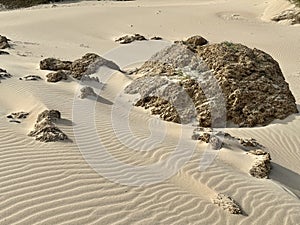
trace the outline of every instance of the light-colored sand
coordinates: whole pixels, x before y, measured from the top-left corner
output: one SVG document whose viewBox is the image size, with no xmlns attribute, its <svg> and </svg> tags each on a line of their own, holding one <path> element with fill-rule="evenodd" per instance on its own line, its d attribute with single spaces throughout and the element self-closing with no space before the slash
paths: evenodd
<svg viewBox="0 0 300 225">
<path fill-rule="evenodd" d="M 261 128 L 242 129 L 228 128 L 228 132 L 239 137 L 253 137 L 266 147 L 271 154 L 274 168 L 269 180 L 258 180 L 247 174 L 251 160 L 240 150 L 226 149 L 216 157 L 205 171 L 199 171 L 200 160 L 214 155 L 205 144 L 197 144 L 189 139 L 193 130 L 191 126 L 184 127 L 174 124 L 162 122 L 137 108 L 127 108 L 131 104 L 122 94 L 122 89 L 133 79 L 120 73 L 111 74 L 109 70 L 102 70 L 96 75 L 107 84 L 101 95 L 104 101 L 76 100 L 79 86 L 75 81 L 52 84 L 44 81 L 34 82 L 19 81 L 18 78 L 32 73 L 44 77 L 48 72 L 39 70 L 38 63 L 43 57 L 54 57 L 73 60 L 88 52 L 95 52 L 115 61 L 123 67 L 129 64 L 140 63 L 156 51 L 169 44 L 168 42 L 151 42 L 137 43 L 121 49 L 113 40 L 124 34 L 140 33 L 147 36 L 161 36 L 169 41 L 180 40 L 195 34 L 201 34 L 212 42 L 228 40 L 259 48 L 269 53 L 279 62 L 298 104 L 300 103 L 300 26 L 288 26 L 267 22 L 266 18 L 277 11 L 279 3 L 284 1 L 237 0 L 185 1 L 157 0 L 153 1 L 140 0 L 131 2 L 85 2 L 70 4 L 59 4 L 54 8 L 43 6 L 0 13 L 0 32 L 15 42 L 9 56 L 0 56 L 0 67 L 8 70 L 14 77 L 0 82 L 0 224 L 177 224 L 251 224 L 292 225 L 299 224 L 300 200 L 300 149 L 300 115 L 293 115 L 283 121 L 274 121 L 271 125 Z M 40 143 L 27 136 L 35 121 L 37 114 L 46 108 L 61 110 L 63 120 L 57 125 L 72 139 L 74 143 Z M 248 216 L 231 215 L 212 204 L 210 199 L 223 192 L 235 199 Z M 9 123 L 5 115 L 18 111 L 29 111 L 31 116 L 20 124 Z M 148 181 L 170 175 L 179 166 L 181 170 L 162 182 L 146 185 Z M 161 170 L 147 170 L 147 166 L 165 162 Z M 77 142 L 85 146 L 80 151 Z M 101 145 L 108 151 L 99 151 Z M 99 174 L 87 162 L 92 163 Z"/>
</svg>

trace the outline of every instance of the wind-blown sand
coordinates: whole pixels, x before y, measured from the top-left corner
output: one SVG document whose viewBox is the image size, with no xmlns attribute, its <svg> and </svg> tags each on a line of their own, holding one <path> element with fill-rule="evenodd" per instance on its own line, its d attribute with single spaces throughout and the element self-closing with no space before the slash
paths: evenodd
<svg viewBox="0 0 300 225">
<path fill-rule="evenodd" d="M 252 137 L 267 148 L 272 157 L 273 169 L 269 179 L 256 179 L 247 174 L 252 161 L 240 149 L 223 149 L 203 172 L 198 169 L 204 154 L 213 153 L 207 150 L 207 144 L 198 144 L 190 139 L 194 127 L 163 122 L 138 108 L 131 108 L 129 117 L 125 108 L 132 105 L 123 95 L 122 90 L 133 78 L 124 74 L 103 69 L 96 75 L 107 84 L 100 94 L 104 101 L 77 100 L 79 86 L 77 82 L 65 81 L 54 84 L 45 82 L 46 71 L 39 70 L 39 61 L 49 56 L 73 61 L 88 52 L 94 52 L 113 60 L 122 67 L 147 60 L 153 53 L 170 44 L 168 41 L 180 40 L 196 34 L 202 35 L 211 42 L 230 41 L 261 49 L 271 54 L 279 63 L 297 103 L 300 104 L 300 25 L 290 26 L 269 22 L 268 18 L 277 11 L 275 5 L 283 1 L 237 0 L 224 1 L 210 0 L 198 1 L 194 0 L 184 1 L 158 0 L 152 1 L 140 0 L 127 2 L 100 2 L 96 1 L 55 5 L 58 7 L 38 6 L 34 8 L 0 12 L 0 34 L 13 40 L 10 55 L 0 56 L 0 68 L 6 69 L 14 77 L 1 81 L 0 89 L 0 224 L 231 224 L 283 224 L 294 225 L 300 222 L 300 150 L 300 115 L 293 115 L 282 121 L 275 121 L 266 127 L 250 128 L 227 128 L 227 132 L 238 137 Z M 189 161 L 183 165 L 179 172 L 161 182 L 148 185 L 140 185 L 142 179 L 129 172 L 126 176 L 139 185 L 126 185 L 119 182 L 128 165 L 145 166 L 166 160 L 175 150 L 181 137 L 183 148 L 174 155 L 175 160 L 189 158 L 188 152 L 195 147 L 194 153 Z M 63 119 L 57 124 L 73 142 L 45 143 L 38 142 L 26 135 L 32 130 L 38 114 L 47 108 L 60 110 Z M 212 200 L 219 192 L 233 197 L 243 209 L 245 215 L 232 215 L 212 204 Z M 165 40 L 136 43 L 121 48 L 114 40 L 121 35 L 139 33 L 148 37 L 161 36 Z M 105 170 L 105 174 L 99 174 L 88 164 L 78 147 L 78 143 L 83 144 L 90 153 L 101 162 L 98 169 Z M 5 115 L 19 111 L 31 112 L 21 124 L 9 123 Z M 42 76 L 45 81 L 20 81 L 19 78 L 29 74 Z M 141 170 L 138 176 L 150 182 L 152 176 Z M 125 164 L 110 164 L 109 157 L 114 157 Z M 96 151 L 101 143 L 110 154 Z M 128 121 L 132 134 L 122 126 L 124 121 Z M 159 143 L 150 140 L 152 136 L 162 139 Z M 176 167 L 170 160 L 165 167 L 169 168 Z M 97 128 L 96 136 L 88 125 Z"/>
</svg>

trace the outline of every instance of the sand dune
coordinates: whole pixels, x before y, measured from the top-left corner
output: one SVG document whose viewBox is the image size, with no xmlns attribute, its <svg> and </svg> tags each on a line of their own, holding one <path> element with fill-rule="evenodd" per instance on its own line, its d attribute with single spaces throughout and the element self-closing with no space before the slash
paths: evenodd
<svg viewBox="0 0 300 225">
<path fill-rule="evenodd" d="M 102 68 L 95 75 L 105 84 L 105 88 L 93 88 L 102 98 L 97 100 L 78 98 L 79 90 L 83 85 L 72 79 L 54 84 L 46 82 L 47 71 L 39 71 L 39 61 L 49 56 L 67 60 L 74 60 L 89 52 L 94 52 L 114 61 L 124 70 L 132 69 L 146 60 L 155 52 L 176 40 L 180 40 L 195 34 L 201 34 L 212 42 L 228 40 L 259 48 L 271 54 L 279 62 L 298 104 L 300 103 L 299 79 L 300 66 L 299 26 L 287 26 L 270 22 L 266 19 L 281 1 L 195 1 L 152 1 L 140 0 L 127 2 L 106 2 L 88 1 L 79 3 L 59 4 L 55 7 L 39 6 L 32 8 L 0 12 L 0 34 L 11 38 L 13 48 L 8 50 L 11 54 L 0 56 L 0 67 L 5 69 L 14 76 L 0 82 L 0 224 L 194 224 L 279 224 L 294 225 L 300 222 L 300 188 L 299 115 L 293 115 L 282 121 L 275 121 L 266 127 L 248 128 L 229 128 L 225 130 L 236 137 L 254 137 L 271 153 L 273 169 L 269 180 L 253 178 L 247 173 L 252 162 L 241 149 L 224 149 L 217 154 L 208 149 L 206 144 L 200 144 L 190 139 L 194 127 L 164 122 L 141 109 L 132 107 L 132 99 L 123 93 L 124 88 L 135 77 Z M 38 114 L 45 109 L 58 109 L 62 115 L 62 120 L 56 124 L 73 142 L 43 143 L 26 136 L 32 129 Z M 213 204 L 212 199 L 219 193 L 224 193 L 236 200 L 243 210 L 245 215 L 232 215 Z M 163 36 L 163 41 L 138 42 L 121 47 L 113 40 L 124 34 L 140 33 L 148 36 Z M 10 123 L 5 115 L 23 110 L 31 114 L 19 124 Z M 18 79 L 29 74 L 40 75 L 44 80 L 39 81 L 23 81 Z M 211 156 L 213 160 L 205 170 L 200 170 L 200 162 Z"/>
</svg>

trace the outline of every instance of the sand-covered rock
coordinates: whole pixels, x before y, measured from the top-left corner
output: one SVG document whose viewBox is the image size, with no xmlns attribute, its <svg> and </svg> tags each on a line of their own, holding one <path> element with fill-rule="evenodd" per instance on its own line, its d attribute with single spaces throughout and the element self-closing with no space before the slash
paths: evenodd
<svg viewBox="0 0 300 225">
<path fill-rule="evenodd" d="M 43 142 L 52 142 L 68 140 L 68 139 L 67 135 L 62 132 L 56 125 L 54 122 L 55 122 L 61 118 L 61 115 L 59 111 L 55 110 L 46 110 L 39 114 L 35 126 L 34 124 L 34 129 L 28 135 L 28 136 L 35 137 L 36 140 Z"/>
<path fill-rule="evenodd" d="M 268 54 L 255 48 L 251 49 L 241 44 L 237 44 L 226 42 L 216 44 L 197 45 L 194 51 L 189 50 L 189 47 L 181 43 L 177 43 L 157 53 L 146 62 L 142 66 L 136 73 L 143 76 L 133 81 L 130 85 L 126 87 L 125 92 L 129 94 L 140 94 L 142 99 L 155 96 L 162 98 L 174 106 L 176 110 L 174 110 L 170 107 L 163 112 L 169 114 L 174 118 L 176 117 L 175 112 L 181 119 L 181 123 L 190 122 L 192 118 L 191 114 L 186 112 L 193 108 L 195 109 L 195 117 L 199 122 L 199 126 L 208 127 L 218 124 L 223 124 L 227 121 L 231 121 L 241 127 L 252 127 L 258 125 L 266 125 L 275 119 L 283 119 L 292 114 L 298 112 L 294 97 L 289 89 L 278 63 Z M 163 107 L 159 104 L 155 104 L 155 108 Z M 213 105 L 213 117 L 210 113 Z M 166 102 L 161 101 L 163 105 Z"/>
<path fill-rule="evenodd" d="M 3 49 L 10 48 L 10 44 L 8 43 L 9 39 L 7 37 L 0 35 L 0 49 Z"/>
<path fill-rule="evenodd" d="M 30 81 L 35 81 L 42 80 L 42 78 L 40 76 L 36 75 L 27 75 L 22 78 L 18 78 L 21 80 Z"/>
<path fill-rule="evenodd" d="M 8 115 L 7 116 L 8 119 L 26 119 L 29 114 L 30 113 L 26 112 L 20 111 L 22 112 L 18 112 L 12 113 Z"/>
<path fill-rule="evenodd" d="M 300 24 L 300 8 L 296 7 L 295 8 L 286 10 L 282 12 L 278 15 L 274 16 L 271 20 L 278 22 L 283 21 L 287 21 L 292 25 L 296 24 Z"/>
<path fill-rule="evenodd" d="M 213 200 L 214 205 L 215 204 L 224 210 L 227 211 L 232 214 L 242 214 L 243 212 L 240 206 L 230 197 L 224 194 L 218 194 L 216 198 L 214 199 Z"/>
<path fill-rule="evenodd" d="M 133 34 L 135 35 L 126 35 L 119 38 L 114 41 L 121 43 L 119 44 L 127 44 L 131 43 L 135 41 L 143 41 L 147 40 L 143 35 L 137 34 Z"/>
<path fill-rule="evenodd" d="M 72 64 L 71 69 L 71 74 L 74 78 L 79 80 L 84 76 L 90 75 L 97 72 L 97 71 L 101 66 L 105 66 L 109 68 L 114 70 L 121 71 L 121 70 L 117 64 L 112 61 L 106 59 L 94 53 L 87 53 L 80 59 L 75 60 Z"/>
<path fill-rule="evenodd" d="M 9 52 L 0 50 L 0 55 L 9 55 Z"/>
<path fill-rule="evenodd" d="M 60 71 L 50 73 L 46 75 L 47 79 L 47 82 L 58 82 L 62 80 L 66 80 L 68 79 L 68 75 L 66 71 L 62 70 L 58 70 Z"/>
</svg>

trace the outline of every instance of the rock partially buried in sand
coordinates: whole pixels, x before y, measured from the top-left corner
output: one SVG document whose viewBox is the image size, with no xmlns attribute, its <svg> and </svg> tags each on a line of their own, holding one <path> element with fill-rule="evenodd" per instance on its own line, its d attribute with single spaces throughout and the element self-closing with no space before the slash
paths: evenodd
<svg viewBox="0 0 300 225">
<path fill-rule="evenodd" d="M 105 66 L 109 68 L 114 70 L 121 71 L 120 67 L 115 63 L 112 61 L 106 59 L 94 53 L 87 53 L 80 59 L 76 60 L 72 63 L 71 70 L 71 74 L 75 79 L 79 80 L 84 76 L 90 75 L 97 72 L 98 70 L 101 66 Z"/>
<path fill-rule="evenodd" d="M 7 117 L 7 118 L 12 119 L 26 119 L 29 114 L 28 112 L 25 112 L 21 111 L 23 112 L 18 112 L 9 114 Z"/>
<path fill-rule="evenodd" d="M 0 82 L 1 84 L 1 79 L 11 78 L 13 76 L 10 74 L 5 70 L 0 68 Z"/>
<path fill-rule="evenodd" d="M 185 41 L 182 42 L 183 44 L 187 46 L 192 50 L 196 50 L 198 46 L 202 46 L 208 44 L 208 41 L 203 37 L 199 35 L 195 35 L 197 36 L 193 36 L 189 38 Z"/>
<path fill-rule="evenodd" d="M 177 99 L 183 96 L 179 88 L 174 92 L 166 91 L 172 87 L 172 90 L 176 90 L 173 86 L 182 87 L 188 96 L 192 104 L 185 104 L 185 107 L 170 111 L 163 113 L 168 113 L 174 117 L 176 112 L 180 115 L 181 123 L 192 121 L 191 117 L 182 118 L 180 111 L 193 106 L 196 110 L 196 118 L 199 122 L 199 126 L 210 127 L 219 123 L 230 121 L 241 127 L 251 127 L 259 125 L 266 125 L 276 119 L 283 119 L 292 114 L 298 112 L 294 97 L 289 89 L 289 85 L 286 82 L 278 64 L 269 54 L 257 49 L 251 49 L 241 44 L 237 44 L 226 42 L 218 44 L 200 45 L 194 51 L 190 51 L 188 46 L 178 43 L 160 51 L 148 60 L 137 72 L 141 77 L 131 83 L 125 90 L 129 94 L 134 90 L 141 95 L 141 100 L 147 96 L 158 96 L 157 93 L 165 93 L 165 98 L 170 104 L 174 104 L 170 100 Z M 214 118 L 212 118 L 210 110 L 210 105 L 214 105 Z M 156 108 L 163 107 L 157 103 Z M 205 95 L 210 94 L 209 100 Z M 225 109 L 221 107 L 225 103 Z M 225 110 L 227 115 L 222 114 Z M 202 89 L 204 86 L 206 94 Z M 147 82 L 147 86 L 142 84 Z"/>
<path fill-rule="evenodd" d="M 8 39 L 4 36 L 0 35 L 0 49 L 3 49 L 10 48 L 9 42 L 8 44 L 9 39 Z"/>
<path fill-rule="evenodd" d="M 0 50 L 0 55 L 9 55 L 9 53 L 5 51 Z"/>
<path fill-rule="evenodd" d="M 38 118 L 36 123 L 34 127 L 34 130 L 29 133 L 28 136 L 35 137 L 36 140 L 43 142 L 52 142 L 68 140 L 68 139 L 67 135 L 62 132 L 56 125 L 54 122 L 61 118 L 61 115 L 59 111 L 55 110 L 46 110 L 37 116 L 39 117 Z"/>
<path fill-rule="evenodd" d="M 243 212 L 240 206 L 230 197 L 224 194 L 218 194 L 216 198 L 214 200 L 213 198 L 213 203 L 217 205 L 223 209 L 223 210 L 227 211 L 232 214 L 243 214 Z"/>
<path fill-rule="evenodd" d="M 68 78 L 67 72 L 66 72 L 62 70 L 58 70 L 60 71 L 50 73 L 46 75 L 47 79 L 47 82 L 51 82 L 53 83 L 58 82 L 62 80 L 67 80 Z"/>
<path fill-rule="evenodd" d="M 283 21 L 288 21 L 291 25 L 300 24 L 300 8 L 295 7 L 295 8 L 287 10 L 286 10 L 282 12 L 278 15 L 272 18 L 271 20 L 278 22 Z"/>
<path fill-rule="evenodd" d="M 87 86 L 82 88 L 81 87 L 80 92 L 81 92 L 79 96 L 79 98 L 84 99 L 90 96 L 95 97 L 97 97 L 97 94 L 95 93 L 93 88 Z"/>
<path fill-rule="evenodd" d="M 19 78 L 20 80 L 31 81 L 35 81 L 42 80 L 42 78 L 40 76 L 36 75 L 28 75 L 26 76 L 22 77 L 24 78 Z"/>
<path fill-rule="evenodd" d="M 148 40 L 145 37 L 139 34 L 135 34 L 133 35 L 126 35 L 115 40 L 115 41 L 120 43 L 121 44 L 127 44 L 131 43 L 135 41 L 143 41 Z"/>
<path fill-rule="evenodd" d="M 50 70 L 54 71 L 63 70 L 70 70 L 71 68 L 72 62 L 68 61 L 62 61 L 58 59 L 52 58 L 47 58 L 41 61 L 40 62 L 40 69 L 43 70 Z"/>
</svg>

